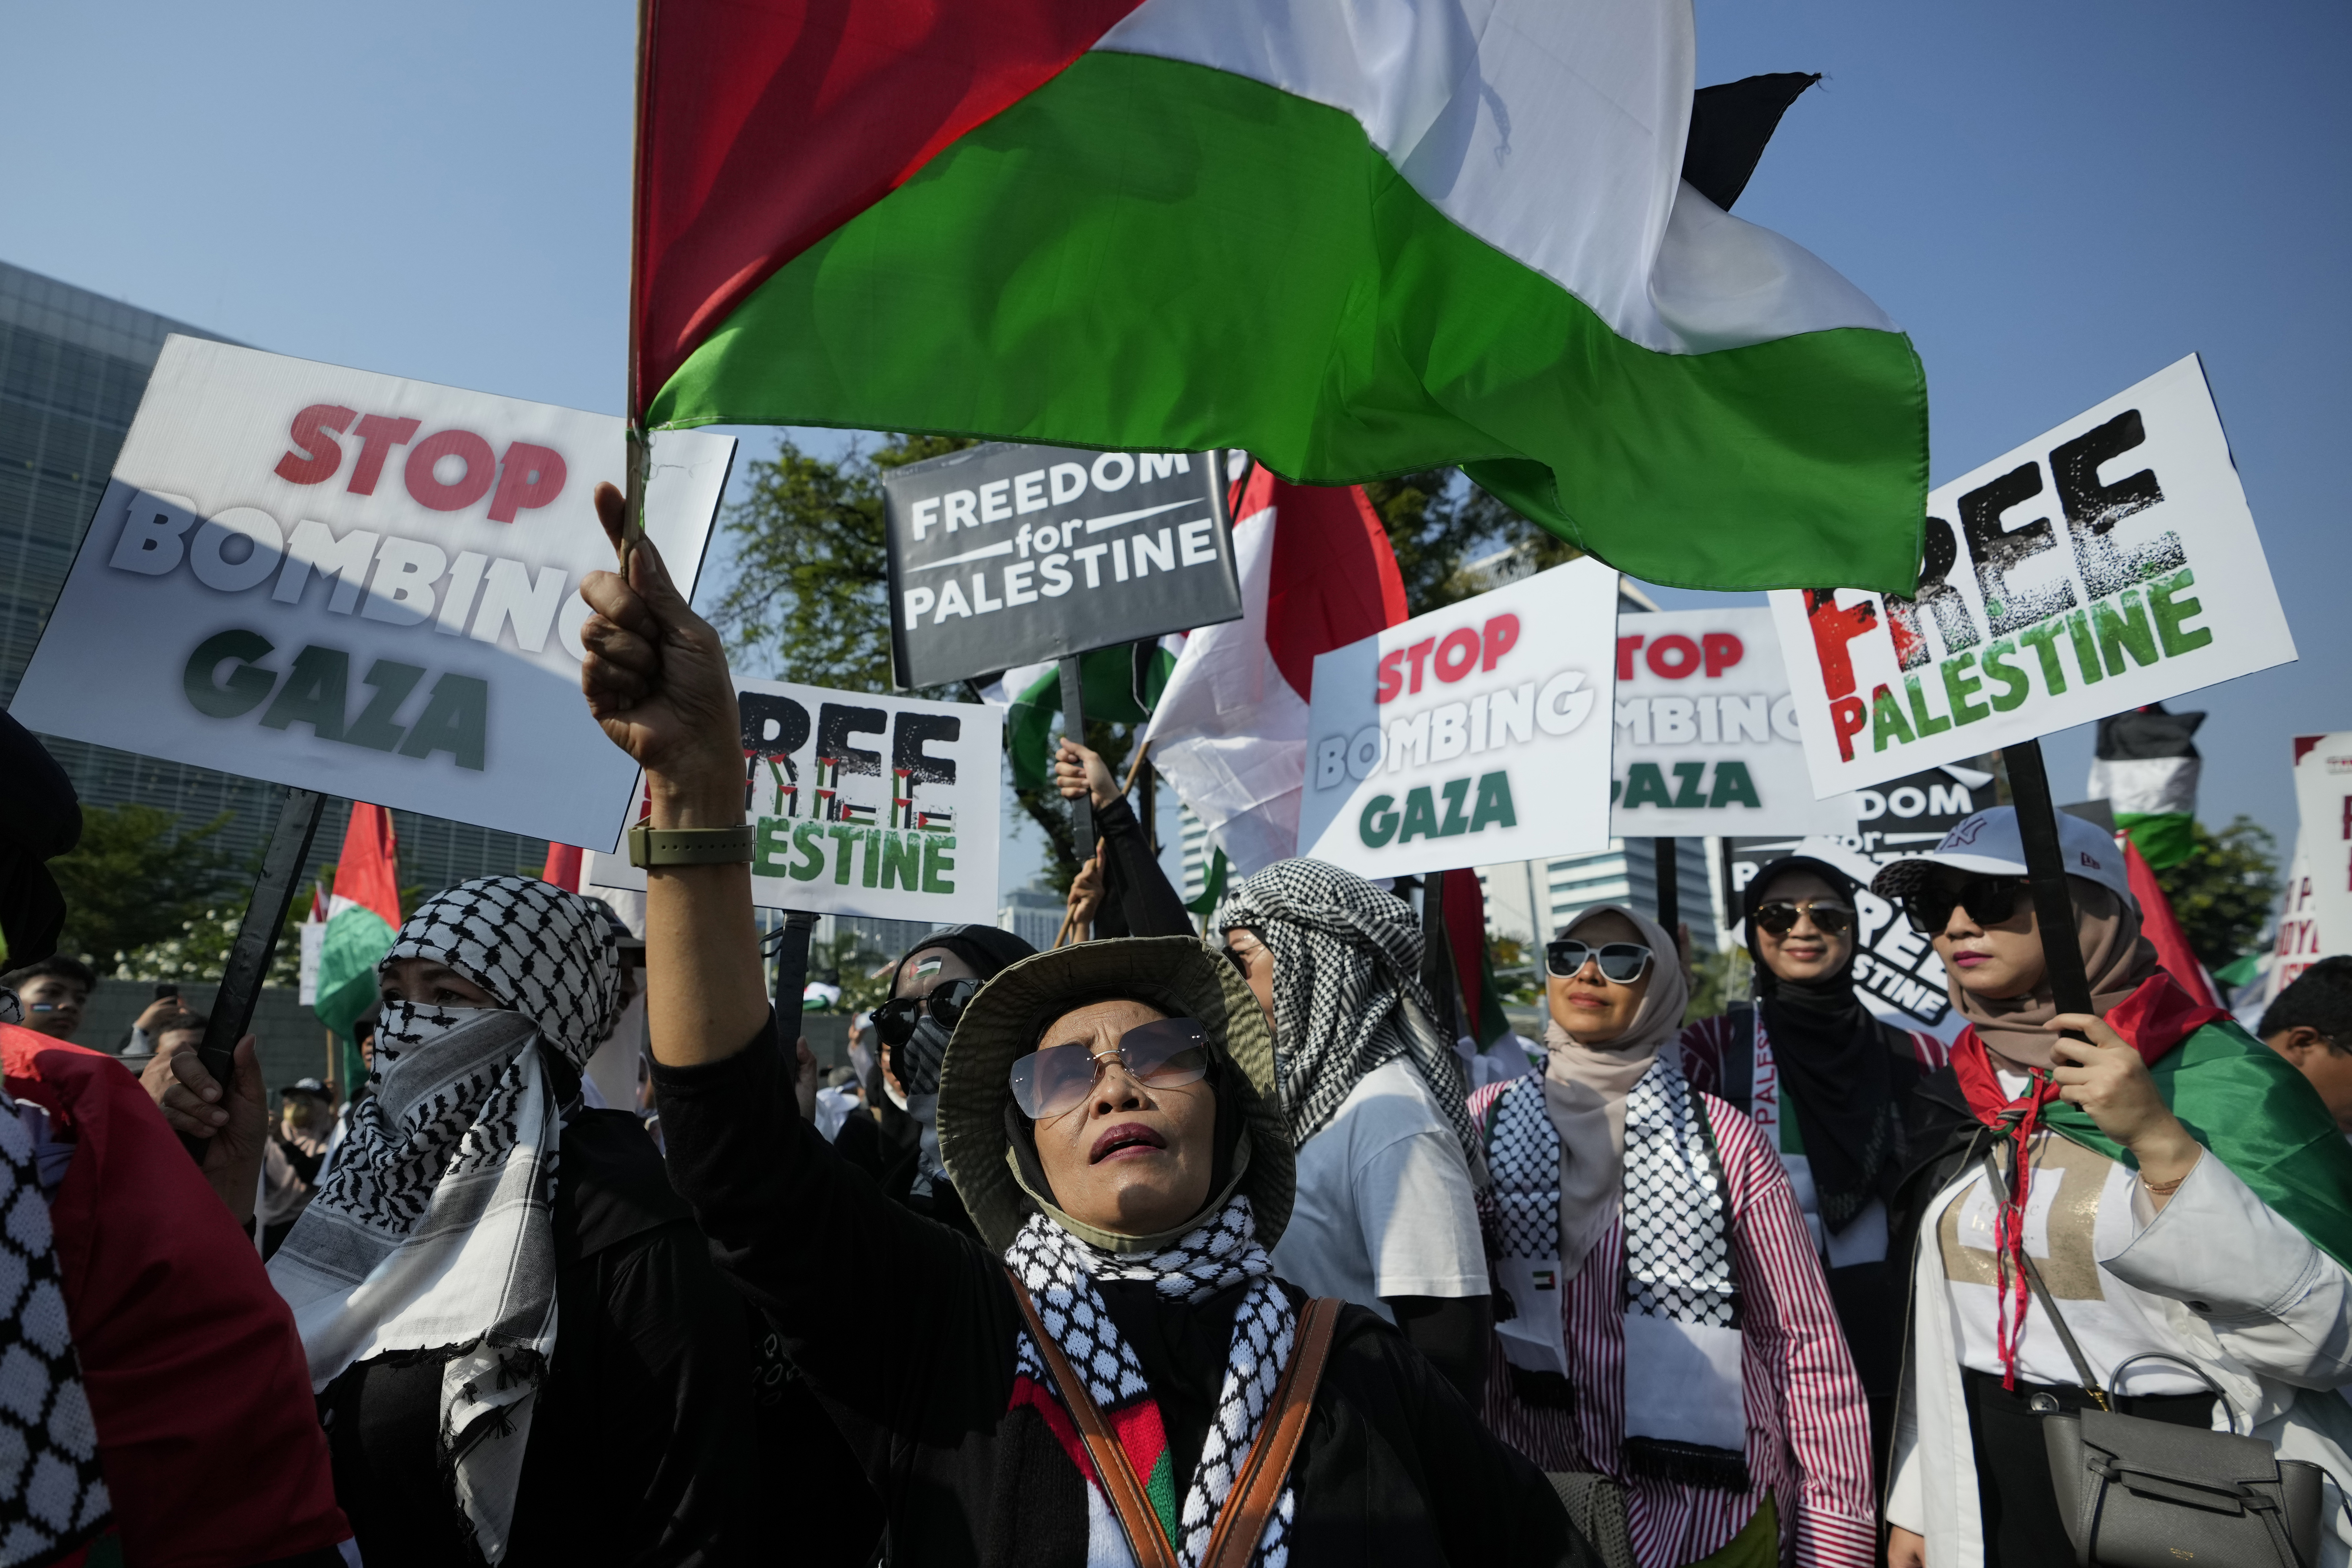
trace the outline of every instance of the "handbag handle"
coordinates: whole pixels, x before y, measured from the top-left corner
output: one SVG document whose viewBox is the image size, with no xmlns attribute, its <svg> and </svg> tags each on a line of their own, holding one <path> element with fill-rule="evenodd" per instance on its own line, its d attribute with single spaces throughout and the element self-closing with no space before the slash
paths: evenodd
<svg viewBox="0 0 2352 1568">
<path fill-rule="evenodd" d="M 1331 1345 L 1341 1303 L 1335 1298 L 1312 1299 L 1300 1315 L 1292 1354 L 1285 1365 L 1267 1412 L 1222 1506 L 1202 1561 L 1202 1568 L 1246 1568 L 1285 1485 Z M 1006 1272 L 1029 1331 L 1080 1434 L 1141 1568 L 1180 1568 L 1178 1556 L 1125 1452 L 1063 1352 L 1045 1329 L 1032 1295 L 1009 1268 Z"/>
<path fill-rule="evenodd" d="M 2134 1354 L 2116 1365 L 2110 1374 L 2108 1388 L 2118 1394 L 2127 1369 L 2141 1361 L 2164 1361 L 2188 1370 L 2221 1405 L 2231 1420 L 2232 1433 L 2237 1429 L 2237 1413 L 2229 1396 L 2202 1368 L 2183 1357 L 2167 1352 L 2144 1352 Z"/>
</svg>

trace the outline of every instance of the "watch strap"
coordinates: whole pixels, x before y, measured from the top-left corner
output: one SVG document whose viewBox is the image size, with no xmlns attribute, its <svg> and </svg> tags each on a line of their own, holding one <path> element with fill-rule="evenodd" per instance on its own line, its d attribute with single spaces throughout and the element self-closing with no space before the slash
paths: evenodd
<svg viewBox="0 0 2352 1568">
<path fill-rule="evenodd" d="M 660 829 L 642 821 L 630 827 L 626 836 L 630 865 L 641 868 L 667 867 L 750 863 L 755 858 L 757 833 L 752 824 L 717 827 Z"/>
</svg>

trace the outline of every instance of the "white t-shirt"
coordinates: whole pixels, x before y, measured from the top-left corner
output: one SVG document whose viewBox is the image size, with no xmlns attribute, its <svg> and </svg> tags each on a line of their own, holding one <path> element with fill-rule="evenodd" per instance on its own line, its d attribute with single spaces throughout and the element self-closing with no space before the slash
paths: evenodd
<svg viewBox="0 0 2352 1568">
<path fill-rule="evenodd" d="M 1455 1298 L 1486 1295 L 1489 1288 L 1472 1184 L 1460 1144 L 1435 1096 L 1409 1060 L 1400 1058 L 1367 1074 L 1297 1156 L 1297 1194 L 1291 1219 L 1272 1257 L 1277 1274 L 1317 1296 L 1335 1296 L 1392 1318 L 1381 1297 Z"/>
</svg>

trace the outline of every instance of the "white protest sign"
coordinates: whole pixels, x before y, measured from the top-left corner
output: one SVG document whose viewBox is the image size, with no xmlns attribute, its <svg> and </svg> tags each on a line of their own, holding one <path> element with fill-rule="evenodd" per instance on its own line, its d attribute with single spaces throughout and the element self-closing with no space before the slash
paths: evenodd
<svg viewBox="0 0 2352 1568">
<path fill-rule="evenodd" d="M 2277 911 L 2271 963 L 2265 975 L 2261 1005 L 2265 1008 L 2290 984 L 2330 952 L 2322 942 L 2315 882 L 2305 847 L 2305 835 L 2299 833 Z"/>
<path fill-rule="evenodd" d="M 753 900 L 763 907 L 941 923 L 992 922 L 997 907 L 1003 710 L 983 704 L 953 703 L 738 679 L 737 692 L 746 766 L 746 811 L 759 830 L 753 870 Z M 642 889 L 645 873 L 628 865 L 625 851 L 596 861 L 596 878 L 605 885 Z"/>
<path fill-rule="evenodd" d="M 625 425 L 619 419 L 173 336 L 168 340 L 59 599 L 11 708 L 21 722 L 53 734 L 567 843 L 596 845 L 625 810 L 636 769 L 589 717 L 579 689 L 581 578 L 614 562 L 591 500 L 596 482 L 625 477 Z M 645 509 L 648 531 L 682 590 L 690 593 L 735 447 L 732 438 L 693 433 L 657 436 Z"/>
<path fill-rule="evenodd" d="M 1626 837 L 1763 835 L 1796 837 L 1852 831 L 1857 815 L 1853 800 L 1820 801 L 1814 795 L 1770 609 L 1729 608 L 1623 615 L 1617 627 L 1612 834 Z"/>
<path fill-rule="evenodd" d="M 2316 921 L 2315 952 L 2299 962 L 2302 968 L 2322 956 L 2352 952 L 2352 732 L 2337 732 L 2316 737 L 2297 737 L 2294 778 L 2300 821 L 2298 848 L 2310 881 L 2308 919 Z"/>
<path fill-rule="evenodd" d="M 1840 589 L 1777 591 L 1770 596 L 1816 793 L 1835 795 L 1989 751 L 2294 659 L 2295 652 L 2200 362 L 2192 355 L 2029 444 L 1929 494 L 1920 592 L 1911 600 Z"/>
<path fill-rule="evenodd" d="M 1298 836 L 1300 854 L 1375 879 L 1601 848 L 1607 845 L 1617 574 L 1586 557 L 1409 621 L 1316 658 L 1310 703 L 1308 756 Z"/>
</svg>

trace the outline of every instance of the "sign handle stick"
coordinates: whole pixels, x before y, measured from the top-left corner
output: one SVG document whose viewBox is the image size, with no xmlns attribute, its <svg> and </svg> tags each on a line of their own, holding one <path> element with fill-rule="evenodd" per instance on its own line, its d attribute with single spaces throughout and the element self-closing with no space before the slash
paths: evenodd
<svg viewBox="0 0 2352 1568">
<path fill-rule="evenodd" d="M 325 797 L 317 791 L 289 789 L 265 851 L 261 869 L 226 965 L 199 1050 L 199 1060 L 222 1089 L 225 1102 L 234 1089 L 233 1049 L 249 1026 L 266 974 L 322 816 Z M 205 1141 L 184 1139 L 201 1163 Z"/>
<path fill-rule="evenodd" d="M 775 934 L 777 964 L 772 1001 L 781 1021 L 790 1018 L 797 1037 L 799 1016 L 807 982 L 811 934 L 817 917 L 815 911 L 790 910 Z"/>
<path fill-rule="evenodd" d="M 1678 940 L 1679 909 L 1678 886 L 1676 874 L 1677 841 L 1674 837 L 1659 837 L 1653 839 L 1656 886 L 1655 901 L 1657 923 L 1666 931 L 1670 939 Z"/>
<path fill-rule="evenodd" d="M 2055 810 L 2038 740 L 2031 739 L 2002 747 L 2048 975 L 2058 1012 L 2088 1013 L 2095 1009 L 2079 942 Z"/>
<path fill-rule="evenodd" d="M 1086 735 L 1082 695 L 1081 658 L 1072 654 L 1059 659 L 1059 676 L 1066 734 L 1083 746 Z M 1076 858 L 1081 866 L 1095 854 L 1095 834 L 1090 795 L 1083 791 L 1072 803 L 1072 826 Z"/>
</svg>

